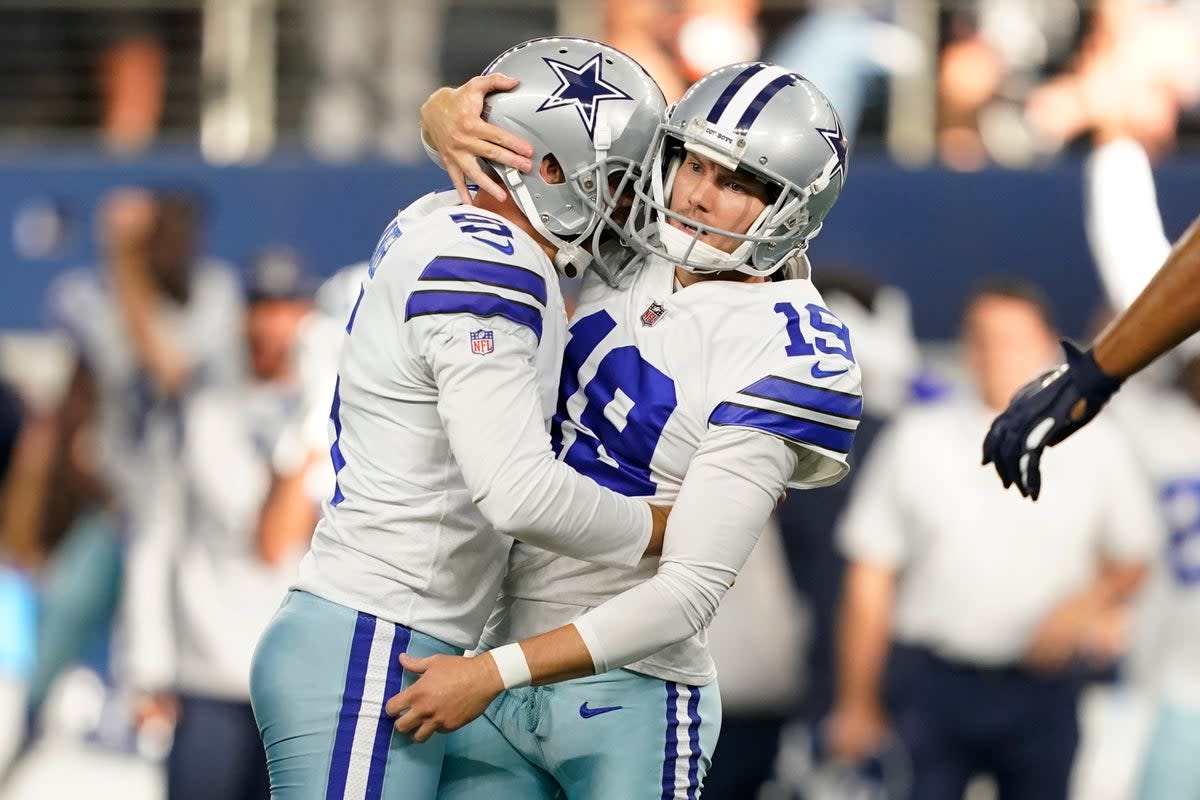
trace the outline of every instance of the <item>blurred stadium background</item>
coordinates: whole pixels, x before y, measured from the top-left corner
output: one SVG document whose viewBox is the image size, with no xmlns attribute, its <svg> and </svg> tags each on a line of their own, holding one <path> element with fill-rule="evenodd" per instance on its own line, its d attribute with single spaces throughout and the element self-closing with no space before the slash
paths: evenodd
<svg viewBox="0 0 1200 800">
<path fill-rule="evenodd" d="M 400 206 L 448 181 L 420 152 L 417 108 L 434 87 L 466 81 L 509 44 L 559 32 L 605 39 L 644 62 L 673 96 L 700 74 L 724 63 L 763 57 L 803 73 L 828 92 L 841 112 L 852 146 L 847 187 L 811 252 L 815 268 L 869 277 L 904 293 L 919 351 L 921 379 L 932 393 L 962 377 L 954 346 L 965 291 L 981 277 L 998 272 L 1026 277 L 1045 289 L 1064 334 L 1091 333 L 1106 304 L 1085 225 L 1088 157 L 1114 132 L 1137 141 L 1151 159 L 1162 230 L 1173 240 L 1196 215 L 1200 166 L 1200 2 L 1014 0 L 371 0 L 0 0 L 0 374 L 17 390 L 29 421 L 53 419 L 71 374 L 72 344 L 47 310 L 50 289 L 68 268 L 104 269 L 98 217 L 101 199 L 118 186 L 188 191 L 203 207 L 200 250 L 242 270 L 265 246 L 287 246 L 320 278 L 368 257 L 380 232 Z M 102 732 L 117 684 L 103 647 L 85 656 L 86 672 L 70 671 L 47 706 L 57 738 L 10 776 L 0 797 L 162 797 L 161 735 Z M 30 671 L 31 597 L 15 593 L 0 631 L 14 693 L 0 698 L 12 735 L 0 734 L 0 758 L 25 724 L 20 688 Z M 16 581 L 37 587 L 42 558 L 26 559 L 19 543 L 0 551 Z M 29 541 L 6 514 L 10 542 Z"/>
</svg>

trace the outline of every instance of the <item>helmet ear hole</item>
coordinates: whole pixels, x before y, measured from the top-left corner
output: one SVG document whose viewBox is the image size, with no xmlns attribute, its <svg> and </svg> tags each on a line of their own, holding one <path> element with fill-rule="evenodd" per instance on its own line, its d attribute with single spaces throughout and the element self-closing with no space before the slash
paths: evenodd
<svg viewBox="0 0 1200 800">
<path fill-rule="evenodd" d="M 556 157 L 552 154 L 547 154 L 542 160 L 539 171 L 539 175 L 547 185 L 555 185 L 564 183 L 566 179 L 564 172 L 560 163 Z"/>
</svg>

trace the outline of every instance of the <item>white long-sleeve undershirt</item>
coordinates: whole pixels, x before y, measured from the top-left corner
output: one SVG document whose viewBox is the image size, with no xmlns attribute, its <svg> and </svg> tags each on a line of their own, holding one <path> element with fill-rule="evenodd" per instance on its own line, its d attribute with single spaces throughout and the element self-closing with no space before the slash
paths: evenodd
<svg viewBox="0 0 1200 800">
<path fill-rule="evenodd" d="M 1132 139 L 1119 138 L 1097 148 L 1088 157 L 1085 167 L 1085 221 L 1088 240 L 1105 290 L 1111 304 L 1119 311 L 1129 306 L 1141 292 L 1170 253 L 1171 243 L 1164 230 L 1156 195 L 1153 173 L 1146 151 Z"/>
<path fill-rule="evenodd" d="M 802 458 L 793 445 L 765 433 L 737 428 L 713 428 L 708 432 L 691 461 L 668 523 L 659 569 L 654 577 L 612 598 L 578 618 L 574 622 L 589 651 L 597 674 L 630 664 L 697 633 L 709 624 L 725 592 L 734 582 Z"/>
</svg>

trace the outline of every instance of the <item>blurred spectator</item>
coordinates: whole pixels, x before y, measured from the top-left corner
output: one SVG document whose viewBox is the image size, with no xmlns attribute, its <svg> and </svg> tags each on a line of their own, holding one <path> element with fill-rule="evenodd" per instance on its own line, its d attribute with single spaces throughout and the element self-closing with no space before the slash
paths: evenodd
<svg viewBox="0 0 1200 800">
<path fill-rule="evenodd" d="M 413 133 L 419 126 L 417 110 L 421 102 L 436 86 L 439 4 L 430 0 L 336 0 L 320 0 L 306 5 L 311 55 L 316 76 L 307 108 L 307 140 L 314 153 L 323 158 L 342 161 L 378 151 L 394 158 L 414 160 L 421 152 Z"/>
<path fill-rule="evenodd" d="M 159 655 L 166 670 L 164 683 L 149 687 L 139 710 L 144 720 L 177 721 L 167 765 L 167 800 L 268 800 L 270 793 L 266 764 L 249 699 L 249 666 L 256 641 L 285 593 L 297 559 L 315 523 L 319 499 L 300 492 L 278 497 L 270 515 L 279 519 L 264 519 L 264 505 L 276 477 L 291 475 L 324 449 L 320 445 L 294 459 L 282 441 L 303 406 L 304 389 L 294 354 L 301 328 L 312 312 L 313 281 L 291 251 L 272 249 L 262 254 L 253 265 L 244 330 L 251 363 L 251 380 L 240 386 L 209 386 L 193 393 L 183 405 L 178 497 L 166 491 L 144 502 L 159 505 L 166 546 L 154 550 L 161 560 L 150 567 L 166 576 L 167 646 Z M 152 597 L 132 597 L 131 614 L 151 617 L 143 629 L 157 620 Z M 270 529 L 269 557 L 258 534 Z M 322 498 L 332 491 L 332 475 L 319 492 Z"/>
<path fill-rule="evenodd" d="M 949 16 L 938 72 L 938 151 L 943 162 L 956 170 L 974 170 L 993 162 L 1013 167 L 1028 167 L 1040 153 L 1038 139 L 1028 128 L 1021 105 L 1030 88 L 1044 72 L 1066 54 L 1080 22 L 1077 4 L 1068 0 L 977 0 L 970 11 L 955 9 Z"/>
<path fill-rule="evenodd" d="M 1194 104 L 1200 97 L 1200 24 L 1193 13 L 1180 4 L 1131 0 L 1101 0 L 1096 5 L 1090 29 L 1070 70 L 1034 90 L 1028 101 L 1028 119 L 1049 149 L 1058 149 L 1098 123 L 1117 123 L 1153 156 L 1173 146 L 1180 109 Z"/>
<path fill-rule="evenodd" d="M 130 28 L 116 38 L 100 53 L 97 75 L 101 99 L 101 136 L 108 149 L 115 153 L 130 154 L 143 150 L 153 142 L 162 120 L 166 96 L 167 54 L 164 42 L 148 27 Z"/>
<path fill-rule="evenodd" d="M 179 400 L 201 386 L 234 382 L 245 367 L 236 324 L 241 306 L 239 280 L 226 266 L 196 257 L 200 218 L 196 200 L 185 193 L 118 189 L 105 197 L 97 217 L 105 263 L 99 268 L 65 272 L 52 287 L 49 302 L 52 315 L 68 335 L 76 354 L 67 391 L 60 405 L 51 436 L 55 442 L 43 478 L 23 500 L 32 511 L 22 517 L 34 532 L 26 537 L 36 545 L 36 559 L 47 561 L 41 577 L 43 606 L 38 635 L 38 656 L 28 698 L 30 718 L 36 717 L 55 678 L 107 634 L 118 600 L 127 534 L 133 530 L 133 560 L 157 525 L 145 500 L 156 496 L 174 471 L 180 427 Z"/>
<path fill-rule="evenodd" d="M 606 0 L 604 41 L 621 50 L 642 64 L 660 86 L 669 102 L 675 102 L 693 81 L 712 70 L 724 65 L 757 58 L 760 50 L 757 20 L 760 3 L 756 0 Z"/>
<path fill-rule="evenodd" d="M 919 40 L 909 32 L 886 21 L 886 15 L 880 6 L 889 7 L 891 3 L 861 1 L 817 0 L 809 11 L 786 31 L 767 54 L 768 59 L 803 75 L 821 88 L 838 112 L 847 136 L 854 143 L 865 108 L 879 102 L 883 92 L 882 80 L 890 74 L 914 72 L 927 60 Z"/>
<path fill-rule="evenodd" d="M 870 753 L 890 726 L 908 751 L 913 766 L 913 798 L 959 800 L 973 774 L 988 773 L 996 780 L 1001 800 L 1065 798 L 1078 737 L 1077 698 L 1088 666 L 1110 664 L 1122 651 L 1127 602 L 1143 578 L 1159 527 L 1152 499 L 1120 436 L 1108 425 L 1085 431 L 1087 444 L 1063 451 L 1045 466 L 1059 490 L 1034 504 L 1005 491 L 979 463 L 979 444 L 992 416 L 1028 378 L 1056 358 L 1055 340 L 1044 299 L 1036 288 L 1005 278 L 980 285 L 964 310 L 962 340 L 965 359 L 980 394 L 902 412 L 882 435 L 866 461 L 839 530 L 839 543 L 850 560 L 840 621 L 838 698 L 828 724 L 833 750 L 852 760 Z"/>
</svg>

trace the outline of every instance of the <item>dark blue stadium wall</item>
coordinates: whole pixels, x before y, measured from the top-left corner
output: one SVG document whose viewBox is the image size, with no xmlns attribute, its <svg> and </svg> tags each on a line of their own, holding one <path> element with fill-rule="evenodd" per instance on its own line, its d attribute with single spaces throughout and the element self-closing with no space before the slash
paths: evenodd
<svg viewBox="0 0 1200 800">
<path fill-rule="evenodd" d="M 280 157 L 255 167 L 215 168 L 189 156 L 161 155 L 131 163 L 104 161 L 91 157 L 43 156 L 0 164 L 0 257 L 6 279 L 0 301 L 0 329 L 43 327 L 43 293 L 55 274 L 67 266 L 90 263 L 95 255 L 93 211 L 98 197 L 108 188 L 123 183 L 193 186 L 204 191 L 209 207 L 208 251 L 238 263 L 266 243 L 288 243 L 304 253 L 321 273 L 367 256 L 393 212 L 418 194 L 447 184 L 444 174 L 432 167 L 399 167 L 381 164 L 334 167 Z M 966 288 L 979 276 L 997 271 L 1035 278 L 1051 294 L 1065 332 L 1083 331 L 1100 295 L 1083 234 L 1080 164 L 1072 162 L 1039 172 L 992 171 L 960 175 L 940 170 L 909 172 L 864 156 L 853 161 L 847 190 L 812 249 L 814 264 L 842 264 L 872 271 L 906 288 L 913 296 L 917 333 L 924 338 L 948 338 L 954 334 L 959 303 Z M 19 212 L 49 198 L 64 206 L 72 224 L 58 252 L 34 260 L 17 254 L 13 232 Z M 1170 236 L 1177 236 L 1200 208 L 1200 161 L 1177 161 L 1158 169 L 1160 203 Z"/>
</svg>

